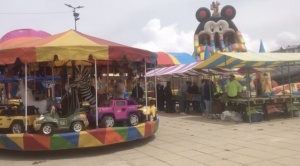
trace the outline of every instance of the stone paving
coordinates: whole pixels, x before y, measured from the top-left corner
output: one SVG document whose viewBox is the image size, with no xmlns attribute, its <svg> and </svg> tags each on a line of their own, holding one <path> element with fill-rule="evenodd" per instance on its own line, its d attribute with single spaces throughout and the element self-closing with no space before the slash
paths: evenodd
<svg viewBox="0 0 300 166">
<path fill-rule="evenodd" d="M 142 166 L 146 165 L 165 166 L 233 166 L 300 166 L 300 118 L 296 117 L 287 119 L 281 117 L 257 123 L 247 123 L 225 122 L 218 119 L 208 119 L 197 114 L 185 115 L 181 115 L 177 113 L 170 114 L 159 112 L 160 121 L 159 128 L 156 134 L 149 138 L 142 140 L 102 147 L 59 151 L 33 152 L 21 152 L 17 151 L 0 150 L 0 165 L 6 166 L 7 165 L 13 166 L 26 165 L 51 166 L 55 165 L 86 166 Z"/>
</svg>

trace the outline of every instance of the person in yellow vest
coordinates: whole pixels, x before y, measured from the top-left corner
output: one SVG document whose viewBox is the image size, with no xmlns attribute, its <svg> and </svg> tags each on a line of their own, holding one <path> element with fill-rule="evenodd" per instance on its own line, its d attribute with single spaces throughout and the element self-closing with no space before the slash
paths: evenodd
<svg viewBox="0 0 300 166">
<path fill-rule="evenodd" d="M 226 85 L 226 91 L 225 95 L 226 94 L 228 98 L 238 98 L 240 95 L 242 91 L 242 87 L 240 83 L 238 83 L 240 82 L 236 80 L 234 75 L 232 74 L 229 75 L 229 80 Z"/>
</svg>

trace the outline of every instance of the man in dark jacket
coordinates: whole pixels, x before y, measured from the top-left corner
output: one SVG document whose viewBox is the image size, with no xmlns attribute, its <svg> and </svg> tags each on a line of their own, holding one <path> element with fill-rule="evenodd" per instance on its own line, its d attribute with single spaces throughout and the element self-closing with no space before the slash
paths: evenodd
<svg viewBox="0 0 300 166">
<path fill-rule="evenodd" d="M 131 97 L 137 99 L 143 98 L 144 91 L 143 90 L 140 86 L 140 83 L 137 83 L 136 86 L 133 87 Z"/>
<path fill-rule="evenodd" d="M 164 89 L 165 98 L 166 102 L 166 112 L 169 113 L 174 113 L 175 111 L 175 110 L 172 98 L 173 96 L 171 88 L 171 83 L 172 82 L 168 81 L 166 87 Z"/>
</svg>

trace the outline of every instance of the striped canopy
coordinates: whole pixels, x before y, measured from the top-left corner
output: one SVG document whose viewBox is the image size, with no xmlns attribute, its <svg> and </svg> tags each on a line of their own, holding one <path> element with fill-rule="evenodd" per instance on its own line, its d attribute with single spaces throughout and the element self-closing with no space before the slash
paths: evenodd
<svg viewBox="0 0 300 166">
<path fill-rule="evenodd" d="M 244 53 L 227 53 L 221 52 L 223 53 L 216 53 L 202 63 L 195 67 L 195 69 L 201 69 L 208 68 L 212 69 L 217 68 L 233 68 L 252 67 L 254 68 L 259 67 L 271 67 L 283 65 L 287 63 L 296 62 L 300 63 L 300 53 L 248 53 L 250 52 Z"/>
<path fill-rule="evenodd" d="M 170 66 L 184 64 L 189 64 L 197 61 L 193 58 L 193 56 L 187 53 L 169 52 L 157 52 L 157 65 L 160 66 Z"/>
<path fill-rule="evenodd" d="M 200 73 L 192 69 L 196 66 L 202 63 L 203 62 L 194 62 L 194 63 L 178 65 L 174 66 L 159 68 L 152 70 L 146 73 L 146 77 L 161 76 L 166 76 L 170 75 L 175 76 L 188 76 L 199 75 Z"/>
<path fill-rule="evenodd" d="M 34 62 L 46 62 L 53 61 L 54 59 L 63 61 L 70 60 L 88 60 L 91 56 L 97 60 L 116 60 L 118 61 L 124 59 L 124 57 L 131 61 L 140 61 L 144 60 L 149 63 L 156 63 L 156 55 L 149 51 L 136 48 L 130 47 L 109 41 L 98 38 L 81 33 L 73 30 L 70 30 L 65 32 L 54 35 L 40 39 L 19 44 L 0 48 L 0 64 L 11 64 L 15 62 L 18 57 L 23 62 L 29 63 Z"/>
</svg>

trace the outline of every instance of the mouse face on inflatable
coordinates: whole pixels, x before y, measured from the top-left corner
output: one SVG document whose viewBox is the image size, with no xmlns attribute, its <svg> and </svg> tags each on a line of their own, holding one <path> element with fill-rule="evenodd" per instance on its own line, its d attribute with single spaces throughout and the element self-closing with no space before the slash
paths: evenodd
<svg viewBox="0 0 300 166">
<path fill-rule="evenodd" d="M 216 52 L 245 52 L 246 50 L 244 39 L 233 22 L 232 21 L 236 14 L 236 9 L 232 6 L 228 5 L 223 7 L 220 14 L 216 14 L 214 13 L 212 17 L 209 9 L 204 7 L 199 8 L 196 13 L 196 18 L 200 23 L 195 32 L 194 38 L 194 42 L 195 52 L 198 56 L 202 53 L 204 53 L 206 45 L 207 45 L 209 52 L 213 53 Z"/>
</svg>

